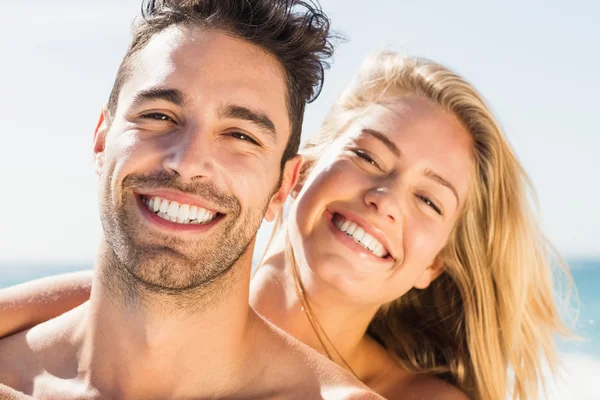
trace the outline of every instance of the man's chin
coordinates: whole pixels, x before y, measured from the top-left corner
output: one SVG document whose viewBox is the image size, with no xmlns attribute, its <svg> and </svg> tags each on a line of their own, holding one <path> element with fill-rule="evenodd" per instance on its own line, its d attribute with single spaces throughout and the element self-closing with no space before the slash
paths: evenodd
<svg viewBox="0 0 600 400">
<path fill-rule="evenodd" d="M 201 283 L 198 268 L 198 264 L 191 262 L 170 248 L 166 247 L 143 251 L 136 254 L 130 254 L 125 256 L 128 262 L 123 263 L 124 267 L 133 278 L 144 286 L 160 289 L 171 290 L 185 289 Z"/>
</svg>

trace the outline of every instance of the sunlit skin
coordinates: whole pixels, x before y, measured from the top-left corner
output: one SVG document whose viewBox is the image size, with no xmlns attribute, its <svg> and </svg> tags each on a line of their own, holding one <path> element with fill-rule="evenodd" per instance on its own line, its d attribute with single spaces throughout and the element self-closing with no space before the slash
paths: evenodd
<svg viewBox="0 0 600 400">
<path fill-rule="evenodd" d="M 382 305 L 400 297 L 412 288 L 424 289 L 445 270 L 439 256 L 468 199 L 472 170 L 473 143 L 469 134 L 456 117 L 423 99 L 410 96 L 385 105 L 372 106 L 336 140 L 329 145 L 314 167 L 306 182 L 295 186 L 286 225 L 313 313 L 343 358 L 362 381 L 388 399 L 402 399 L 415 397 L 463 400 L 467 397 L 457 389 L 431 376 L 412 374 L 401 368 L 382 347 L 364 332 L 375 313 Z M 256 311 L 284 330 L 320 352 L 325 353 L 301 307 L 284 256 L 284 242 L 281 237 L 269 250 L 264 265 L 259 268 L 251 283 L 250 303 Z M 331 224 L 335 214 L 340 214 L 360 225 L 385 245 L 387 256 L 382 258 L 363 248 Z M 72 277 L 75 285 L 83 288 L 79 295 L 86 297 L 86 276 Z M 344 366 L 343 360 L 334 353 L 334 360 Z"/>
<path fill-rule="evenodd" d="M 110 199 L 106 201 L 103 222 L 104 228 L 116 234 L 107 236 L 113 247 L 122 247 L 129 250 L 128 254 L 116 254 L 122 263 L 124 258 L 135 259 L 126 264 L 150 266 L 161 271 L 140 270 L 132 272 L 150 283 L 171 287 L 190 286 L 206 274 L 189 267 L 201 262 L 204 269 L 219 269 L 214 263 L 230 264 L 238 252 L 230 248 L 248 245 L 255 233 L 278 182 L 280 170 L 275 167 L 289 136 L 283 72 L 275 62 L 266 63 L 269 57 L 256 48 L 239 48 L 238 52 L 211 58 L 218 48 L 219 41 L 210 42 L 208 50 L 191 58 L 188 47 L 209 41 L 210 37 L 198 36 L 181 46 L 183 35 L 160 35 L 145 48 L 140 58 L 141 66 L 123 88 L 114 120 L 106 135 L 107 122 L 102 124 L 95 140 L 96 159 L 101 180 L 101 189 Z M 191 203 L 220 214 L 213 223 L 202 225 L 183 225 L 166 222 L 147 213 L 139 200 L 141 195 L 162 197 L 187 204 Z M 241 109 L 264 117 L 273 125 L 272 129 L 239 117 Z M 178 46 L 180 50 L 168 56 L 163 64 L 156 65 L 152 60 L 161 59 L 165 48 Z M 118 227 L 110 225 L 132 225 L 140 228 L 132 232 L 119 232 Z M 260 75 L 276 83 L 267 85 L 264 79 L 248 79 L 252 69 Z M 161 176 L 175 176 L 166 188 Z M 135 242 L 138 254 L 132 254 L 127 242 Z M 127 177 L 134 178 L 134 183 L 127 185 Z M 271 208 L 278 207 L 280 201 L 276 200 Z M 164 253 L 165 242 L 171 251 Z M 266 58 L 259 64 L 253 59 Z"/>
<path fill-rule="evenodd" d="M 444 271 L 438 256 L 467 199 L 471 168 L 472 143 L 469 135 L 456 118 L 424 100 L 408 97 L 386 106 L 373 106 L 328 147 L 303 185 L 295 187 L 287 224 L 307 295 L 317 319 L 343 358 L 362 381 L 388 399 L 403 399 L 411 396 L 463 400 L 467 397 L 457 389 L 431 376 L 408 373 L 399 366 L 380 345 L 365 334 L 367 325 L 380 306 L 402 295 L 412 287 L 424 288 Z M 270 249 L 265 262 L 252 280 L 250 298 L 255 310 L 303 342 L 325 353 L 301 307 L 283 257 L 284 244 L 281 238 Z M 339 213 L 359 224 L 384 244 L 390 255 L 382 259 L 369 252 L 332 226 L 331 219 Z M 79 296 L 85 298 L 89 289 L 86 274 L 71 276 L 71 285 L 81 288 L 77 291 L 65 287 L 60 277 L 55 279 L 53 293 L 70 301 Z M 30 297 L 42 291 L 32 285 Z M 335 361 L 344 366 L 341 359 L 334 354 Z"/>
<path fill-rule="evenodd" d="M 215 30 L 171 28 L 154 37 L 137 57 L 134 71 L 123 87 L 114 116 L 104 109 L 94 137 L 95 166 L 100 180 L 100 206 L 105 235 L 100 244 L 90 301 L 62 316 L 0 341 L 0 381 L 31 396 L 94 398 L 322 398 L 342 387 L 345 394 L 334 398 L 376 398 L 366 393 L 342 370 L 265 322 L 248 305 L 251 260 L 256 230 L 264 215 L 269 220 L 277 213 L 297 178 L 299 159 L 290 160 L 281 177 L 280 160 L 290 135 L 283 71 L 274 58 L 253 45 Z M 142 196 L 156 196 L 204 207 L 216 215 L 210 224 L 191 226 L 159 219 L 147 211 Z"/>
<path fill-rule="evenodd" d="M 472 166 L 472 142 L 469 134 L 455 117 L 423 99 L 409 97 L 385 106 L 374 106 L 324 151 L 304 185 L 296 187 L 298 194 L 290 210 L 287 225 L 307 297 L 318 320 L 338 350 L 361 380 L 388 398 L 401 398 L 407 387 L 417 387 L 417 393 L 441 394 L 437 390 L 448 391 L 462 399 L 462 394 L 430 379 L 409 375 L 397 366 L 382 348 L 365 334 L 368 325 L 379 307 L 401 296 L 413 287 L 424 289 L 443 272 L 443 264 L 437 256 L 444 246 L 463 208 L 468 195 Z M 284 273 L 283 244 L 280 240 L 271 251 L 264 267 L 260 268 L 252 282 L 252 303 L 256 310 L 302 341 L 322 351 L 322 347 L 302 311 L 289 276 Z M 382 258 L 363 248 L 331 224 L 336 212 L 362 226 L 384 244 L 390 256 Z"/>
<path fill-rule="evenodd" d="M 436 256 L 444 245 L 466 199 L 471 171 L 471 138 L 456 118 L 439 110 L 425 100 L 410 98 L 385 108 L 377 105 L 326 151 L 326 156 L 321 158 L 297 199 L 293 209 L 295 224 L 289 225 L 292 238 L 300 238 L 307 264 L 315 274 L 346 298 L 349 294 L 357 306 L 379 306 L 397 298 L 413 287 L 425 288 L 440 270 L 436 265 Z M 382 259 L 359 247 L 345 246 L 329 223 L 332 213 L 339 213 L 372 229 L 379 234 L 391 257 Z M 378 132 L 389 141 L 387 145 L 370 131 Z M 437 176 L 449 183 L 450 187 L 443 184 Z M 311 283 L 307 275 L 306 284 Z"/>
</svg>

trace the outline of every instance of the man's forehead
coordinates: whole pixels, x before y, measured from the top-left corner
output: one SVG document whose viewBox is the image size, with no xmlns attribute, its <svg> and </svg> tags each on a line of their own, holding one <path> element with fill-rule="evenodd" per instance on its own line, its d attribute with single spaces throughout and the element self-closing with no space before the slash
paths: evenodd
<svg viewBox="0 0 600 400">
<path fill-rule="evenodd" d="M 173 26 L 155 35 L 144 48 L 139 51 L 132 70 L 132 75 L 143 75 L 149 79 L 174 79 L 179 77 L 189 83 L 199 80 L 205 81 L 209 80 L 213 83 L 251 88 L 258 91 L 271 88 L 271 93 L 278 89 L 285 92 L 285 78 L 283 69 L 276 59 L 258 47 L 245 40 L 237 38 L 218 30 L 211 29 L 179 27 Z M 263 84 L 268 81 L 272 82 L 266 89 Z"/>
<path fill-rule="evenodd" d="M 213 29 L 171 27 L 153 37 L 145 47 L 136 55 L 131 68 L 131 76 L 125 84 L 121 94 L 129 100 L 138 93 L 149 88 L 159 87 L 176 89 L 183 93 L 190 105 L 206 100 L 215 103 L 232 103 L 252 106 L 270 112 L 278 131 L 285 131 L 289 125 L 287 105 L 287 91 L 283 69 L 275 58 L 249 42 Z"/>
</svg>

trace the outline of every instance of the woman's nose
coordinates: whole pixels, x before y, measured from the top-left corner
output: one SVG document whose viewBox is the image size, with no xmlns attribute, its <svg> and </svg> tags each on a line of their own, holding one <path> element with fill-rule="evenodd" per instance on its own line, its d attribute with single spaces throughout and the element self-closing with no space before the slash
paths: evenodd
<svg viewBox="0 0 600 400">
<path fill-rule="evenodd" d="M 388 187 L 382 186 L 370 189 L 365 193 L 364 200 L 366 205 L 382 217 L 391 222 L 396 222 L 400 221 L 401 215 L 400 202 Z"/>
</svg>

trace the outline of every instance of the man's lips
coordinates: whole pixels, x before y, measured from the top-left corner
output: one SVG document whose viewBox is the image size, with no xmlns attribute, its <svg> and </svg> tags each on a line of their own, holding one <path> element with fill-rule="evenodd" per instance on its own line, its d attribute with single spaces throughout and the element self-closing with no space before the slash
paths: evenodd
<svg viewBox="0 0 600 400">
<path fill-rule="evenodd" d="M 136 195 L 136 202 L 140 209 L 142 214 L 151 224 L 155 225 L 164 230 L 176 233 L 183 232 L 191 232 L 198 233 L 208 231 L 226 216 L 220 213 L 209 212 L 205 209 L 200 209 L 195 206 L 190 207 L 185 204 L 180 207 L 178 203 L 173 201 L 169 203 L 165 210 L 168 212 L 160 212 L 166 208 L 161 208 L 156 211 L 153 203 L 158 197 L 151 198 L 143 195 Z"/>
<path fill-rule="evenodd" d="M 180 204 L 186 204 L 191 207 L 195 206 L 195 207 L 203 209 L 213 213 L 217 213 L 226 214 L 226 212 L 220 210 L 218 206 L 207 201 L 197 196 L 176 190 L 170 189 L 150 189 L 146 190 L 140 189 L 135 191 L 135 195 L 151 198 L 158 197 L 166 200 L 170 203 L 174 201 Z"/>
</svg>

